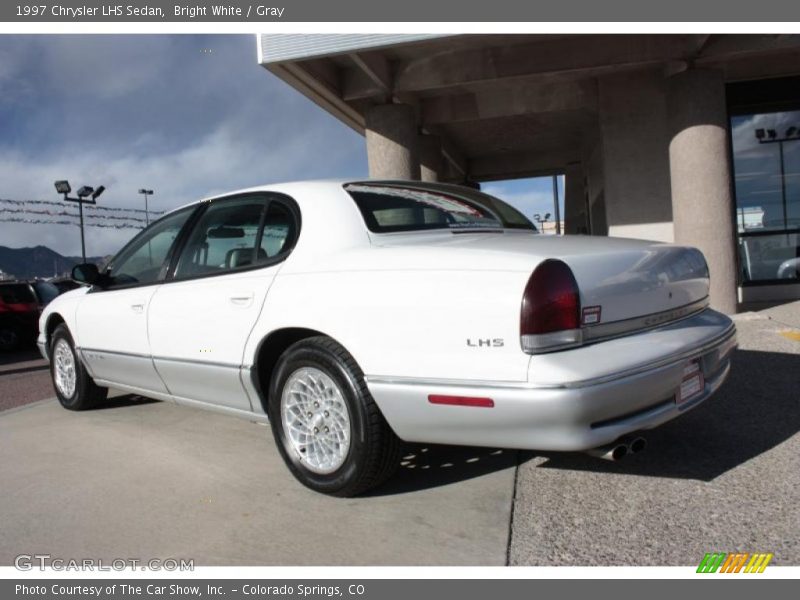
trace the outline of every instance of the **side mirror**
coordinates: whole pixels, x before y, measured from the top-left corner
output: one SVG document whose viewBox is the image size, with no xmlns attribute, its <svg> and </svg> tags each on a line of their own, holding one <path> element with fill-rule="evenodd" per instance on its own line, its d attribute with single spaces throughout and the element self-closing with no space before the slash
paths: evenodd
<svg viewBox="0 0 800 600">
<path fill-rule="evenodd" d="M 97 283 L 100 278 L 100 274 L 97 265 L 90 263 L 84 263 L 73 266 L 71 278 L 80 283 L 85 283 L 91 285 Z"/>
</svg>

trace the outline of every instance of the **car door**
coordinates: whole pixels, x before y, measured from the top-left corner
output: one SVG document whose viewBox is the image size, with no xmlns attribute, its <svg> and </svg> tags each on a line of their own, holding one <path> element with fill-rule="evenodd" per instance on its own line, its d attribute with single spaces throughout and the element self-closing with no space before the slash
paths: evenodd
<svg viewBox="0 0 800 600">
<path fill-rule="evenodd" d="M 294 244 L 300 223 L 293 203 L 285 197 L 263 193 L 243 195 L 213 201 L 195 223 L 174 265 L 170 280 L 160 287 L 152 299 L 148 319 L 149 337 L 155 366 L 173 397 L 179 401 L 204 403 L 250 411 L 251 405 L 240 379 L 245 344 L 264 304 L 267 293 L 275 275 Z"/>
<path fill-rule="evenodd" d="M 95 286 L 81 299 L 76 312 L 77 332 L 76 340 L 85 362 L 95 380 L 148 392 L 166 393 L 166 389 L 153 364 L 147 334 L 147 312 L 154 293 L 166 274 L 168 265 L 183 228 L 197 207 L 195 206 L 172 213 L 155 222 L 131 241 L 110 263 L 107 281 L 102 287 Z"/>
</svg>

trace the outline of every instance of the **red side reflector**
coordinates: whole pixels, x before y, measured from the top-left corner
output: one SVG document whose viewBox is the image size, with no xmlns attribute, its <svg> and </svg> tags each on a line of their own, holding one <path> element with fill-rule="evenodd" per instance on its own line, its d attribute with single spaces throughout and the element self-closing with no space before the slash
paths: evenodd
<svg viewBox="0 0 800 600">
<path fill-rule="evenodd" d="M 494 402 L 491 398 L 479 397 L 449 396 L 451 395 L 429 395 L 428 398 L 429 402 L 433 404 L 449 405 L 475 407 L 485 407 L 489 408 L 494 407 Z"/>
</svg>

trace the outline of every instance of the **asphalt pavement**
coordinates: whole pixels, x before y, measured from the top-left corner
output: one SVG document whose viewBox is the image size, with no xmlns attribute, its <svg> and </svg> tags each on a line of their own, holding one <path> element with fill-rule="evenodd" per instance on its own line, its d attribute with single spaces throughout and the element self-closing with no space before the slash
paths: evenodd
<svg viewBox="0 0 800 600">
<path fill-rule="evenodd" d="M 194 558 L 197 565 L 362 564 L 438 565 L 697 565 L 705 552 L 773 552 L 773 565 L 800 563 L 800 302 L 736 316 L 740 347 L 735 356 L 731 377 L 717 395 L 686 415 L 647 434 L 648 450 L 614 464 L 581 454 L 553 454 L 456 447 L 409 446 L 399 476 L 369 496 L 344 500 L 325 497 L 302 488 L 286 471 L 274 447 L 268 427 L 197 410 L 126 396 L 113 397 L 103 408 L 78 414 L 63 410 L 54 400 L 44 364 L 33 356 L 0 359 L 0 411 L 0 472 L 4 492 L 0 496 L 0 564 L 11 564 L 16 554 L 42 552 L 66 558 Z"/>
<path fill-rule="evenodd" d="M 579 454 L 544 455 L 524 454 L 518 473 L 509 557 L 511 565 L 677 565 L 698 564 L 706 552 L 774 552 L 773 564 L 800 565 L 800 336 L 800 301 L 756 313 L 746 313 L 736 316 L 739 345 L 729 379 L 716 395 L 691 412 L 647 434 L 648 450 L 615 464 Z"/>
<path fill-rule="evenodd" d="M 47 364 L 36 349 L 12 353 L 0 354 L 0 411 L 24 405 L 53 396 L 53 388 L 50 378 Z"/>
</svg>

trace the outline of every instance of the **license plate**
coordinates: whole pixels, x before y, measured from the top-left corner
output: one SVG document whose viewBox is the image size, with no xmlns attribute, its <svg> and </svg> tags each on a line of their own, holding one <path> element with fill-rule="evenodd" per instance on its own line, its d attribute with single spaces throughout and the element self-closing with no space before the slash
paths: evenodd
<svg viewBox="0 0 800 600">
<path fill-rule="evenodd" d="M 698 396 L 704 391 L 704 376 L 698 360 L 692 360 L 684 366 L 683 378 L 676 397 L 676 404 L 681 405 Z"/>
</svg>

